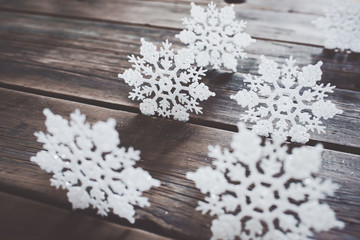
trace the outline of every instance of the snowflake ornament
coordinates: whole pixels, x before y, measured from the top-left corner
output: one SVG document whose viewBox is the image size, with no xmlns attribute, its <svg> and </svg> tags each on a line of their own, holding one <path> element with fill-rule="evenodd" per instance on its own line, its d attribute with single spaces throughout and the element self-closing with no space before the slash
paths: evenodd
<svg viewBox="0 0 360 240">
<path fill-rule="evenodd" d="M 326 38 L 325 43 L 325 47 L 329 49 L 340 49 L 341 51 L 350 50 L 354 52 L 360 52 L 360 2 L 352 0 L 332 0 L 332 6 L 327 8 L 324 12 L 325 16 L 313 21 L 313 24 L 317 27 L 322 30 Z"/>
<path fill-rule="evenodd" d="M 211 230 L 213 234 L 212 239 L 234 239 L 238 237 L 243 240 L 287 240 L 312 239 L 313 231 L 326 231 L 334 227 L 343 228 L 345 224 L 337 220 L 334 211 L 326 204 L 320 201 L 327 196 L 332 196 L 338 187 L 329 180 L 324 180 L 314 176 L 320 170 L 322 146 L 295 148 L 291 154 L 287 153 L 287 147 L 282 144 L 280 139 L 275 138 L 273 142 L 267 141 L 261 146 L 261 138 L 249 130 L 242 124 L 238 124 L 239 133 L 234 134 L 231 144 L 233 151 L 227 149 L 221 150 L 220 146 L 209 146 L 209 157 L 214 158 L 212 166 L 201 167 L 196 171 L 187 173 L 187 178 L 195 182 L 196 187 L 204 194 L 206 194 L 205 201 L 199 201 L 197 209 L 204 214 L 208 213 L 216 217 L 212 222 Z"/>
<path fill-rule="evenodd" d="M 211 65 L 214 69 L 218 69 L 222 66 L 235 72 L 237 65 L 237 58 L 246 58 L 247 56 L 243 48 L 256 41 L 243 31 L 246 26 L 246 21 L 236 21 L 235 13 L 233 9 L 233 5 L 224 7 L 220 11 L 212 1 L 206 9 L 191 3 L 191 18 L 184 18 L 182 21 L 187 28 L 175 36 L 195 52 L 197 65 L 204 67 Z"/>
<path fill-rule="evenodd" d="M 31 161 L 37 163 L 44 171 L 54 174 L 50 180 L 52 186 L 63 188 L 68 190 L 67 195 L 69 200 L 72 204 L 74 209 L 84 209 L 89 207 L 90 205 L 98 210 L 98 214 L 105 216 L 112 208 L 114 213 L 121 217 L 126 218 L 129 222 L 134 223 L 134 217 L 135 213 L 133 205 L 137 205 L 141 207 L 150 206 L 147 198 L 142 196 L 142 192 L 148 190 L 152 187 L 156 187 L 160 185 L 159 181 L 152 178 L 147 171 L 134 167 L 135 163 L 140 159 L 139 155 L 141 151 L 137 151 L 130 147 L 127 151 L 124 147 L 118 148 L 120 142 L 117 131 L 115 129 L 116 121 L 111 118 L 104 122 L 100 121 L 91 126 L 84 121 L 86 117 L 77 110 L 70 115 L 71 121 L 69 122 L 58 115 L 54 115 L 49 109 L 45 109 L 44 111 L 48 133 L 40 132 L 35 133 L 39 143 L 43 143 L 44 150 L 38 152 L 36 156 L 31 157 Z"/>
<path fill-rule="evenodd" d="M 324 100 L 328 93 L 332 93 L 335 86 L 320 84 L 315 83 L 321 79 L 322 72 L 320 68 L 322 64 L 321 60 L 315 65 L 308 65 L 301 68 L 295 65 L 296 61 L 291 57 L 286 60 L 286 64 L 280 66 L 274 61 L 261 56 L 261 62 L 258 72 L 261 76 L 255 76 L 248 74 L 243 81 L 249 84 L 250 90 L 241 90 L 235 95 L 233 95 L 229 98 L 236 100 L 241 107 L 248 108 L 242 116 L 241 120 L 254 122 L 253 131 L 262 136 L 269 136 L 269 134 L 279 137 L 285 141 L 288 135 L 291 137 L 291 141 L 301 143 L 306 143 L 310 137 L 309 130 L 321 133 L 325 133 L 325 126 L 322 125 L 322 119 L 332 118 L 336 114 L 342 113 L 330 100 Z"/>
<path fill-rule="evenodd" d="M 202 109 L 197 101 L 207 100 L 211 96 L 215 96 L 204 83 L 198 83 L 202 76 L 204 76 L 206 70 L 190 66 L 194 63 L 194 55 L 192 51 L 188 49 L 181 49 L 175 54 L 171 48 L 172 44 L 167 41 L 163 42 L 159 52 L 155 45 L 141 38 L 142 45 L 140 51 L 141 57 L 129 56 L 129 62 L 133 63 L 133 69 L 128 69 L 122 74 L 118 74 L 119 78 L 123 78 L 127 84 L 134 87 L 129 96 L 132 100 L 141 100 L 140 109 L 143 114 L 151 116 L 157 114 L 163 117 L 168 117 L 173 116 L 174 120 L 185 121 L 189 120 L 189 111 L 197 114 L 202 113 Z"/>
</svg>

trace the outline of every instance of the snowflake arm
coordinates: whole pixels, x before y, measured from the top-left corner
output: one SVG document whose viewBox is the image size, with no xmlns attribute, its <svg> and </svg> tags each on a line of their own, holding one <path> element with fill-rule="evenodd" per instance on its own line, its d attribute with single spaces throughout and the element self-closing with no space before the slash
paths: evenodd
<svg viewBox="0 0 360 240">
<path fill-rule="evenodd" d="M 343 228 L 345 223 L 337 220 L 334 211 L 326 204 L 321 202 L 325 197 L 333 195 L 338 186 L 328 180 L 324 180 L 314 175 L 320 170 L 322 146 L 295 148 L 291 154 L 287 152 L 287 147 L 281 143 L 281 139 L 276 138 L 271 142 L 266 140 L 265 145 L 261 145 L 261 138 L 251 131 L 247 130 L 244 125 L 238 123 L 239 133 L 234 134 L 231 144 L 233 151 L 226 149 L 222 150 L 219 146 L 209 146 L 209 157 L 214 158 L 211 166 L 202 167 L 193 172 L 187 172 L 187 178 L 195 182 L 195 186 L 206 196 L 204 201 L 199 201 L 197 210 L 215 217 L 212 223 L 211 230 L 213 234 L 212 239 L 232 239 L 239 238 L 247 240 L 312 239 L 314 231 L 326 231 L 334 227 Z"/>
<path fill-rule="evenodd" d="M 332 118 L 337 114 L 342 114 L 341 110 L 336 108 L 335 104 L 328 100 L 324 100 L 328 94 L 333 92 L 334 86 L 326 85 L 317 83 L 321 78 L 322 73 L 320 68 L 323 62 L 319 62 L 315 65 L 310 65 L 300 68 L 295 65 L 295 61 L 291 56 L 282 67 L 275 62 L 262 56 L 258 72 L 260 76 L 250 75 L 245 75 L 244 82 L 247 83 L 250 90 L 240 90 L 236 95 L 232 95 L 230 98 L 236 100 L 240 106 L 247 109 L 240 119 L 256 123 L 253 127 L 253 131 L 262 136 L 276 135 L 284 140 L 290 135 L 292 142 L 306 143 L 310 137 L 309 131 L 325 132 L 325 126 L 322 125 L 322 119 Z"/>
<path fill-rule="evenodd" d="M 187 27 L 176 36 L 194 52 L 197 65 L 204 67 L 209 65 L 216 69 L 223 67 L 230 69 L 235 72 L 237 65 L 237 58 L 247 58 L 244 48 L 256 41 L 247 34 L 242 31 L 246 26 L 246 21 L 236 21 L 235 13 L 233 9 L 233 5 L 225 7 L 219 10 L 213 2 L 211 2 L 206 9 L 191 3 L 191 17 L 182 19 L 182 23 Z"/>
<path fill-rule="evenodd" d="M 117 131 L 115 129 L 116 121 L 110 118 L 105 122 L 100 121 L 91 126 L 84 121 L 86 117 L 77 110 L 70 115 L 71 120 L 70 122 L 58 115 L 53 114 L 49 109 L 45 109 L 44 113 L 46 117 L 46 126 L 49 133 L 39 132 L 35 133 L 39 143 L 43 143 L 44 150 L 40 151 L 34 156 L 29 159 L 39 165 L 46 172 L 54 174 L 50 180 L 52 186 L 68 190 L 67 195 L 69 200 L 72 204 L 74 209 L 83 209 L 91 206 L 98 209 L 98 214 L 106 216 L 110 210 L 121 217 L 126 218 L 129 222 L 134 223 L 135 219 L 134 217 L 135 213 L 133 205 L 137 205 L 141 207 L 150 205 L 147 198 L 141 196 L 142 192 L 148 190 L 152 187 L 156 187 L 160 185 L 159 181 L 151 178 L 149 173 L 140 168 L 133 167 L 140 158 L 140 151 L 134 150 L 131 146 L 127 151 L 124 147 L 118 148 L 120 142 Z"/>
<path fill-rule="evenodd" d="M 350 50 L 354 52 L 360 52 L 360 4 L 358 1 L 350 0 L 331 0 L 331 6 L 325 9 L 324 14 L 325 16 L 317 19 L 312 22 L 314 25 L 322 31 L 325 37 L 325 47 L 329 49 L 340 49 L 341 51 Z"/>
<path fill-rule="evenodd" d="M 202 113 L 202 109 L 197 102 L 206 100 L 211 96 L 215 96 L 204 83 L 198 83 L 204 75 L 206 71 L 202 68 L 196 68 L 191 66 L 194 62 L 194 56 L 192 51 L 188 49 L 181 49 L 175 54 L 171 48 L 171 44 L 166 40 L 158 52 L 155 45 L 141 38 L 142 45 L 140 49 L 141 57 L 129 56 L 129 62 L 133 63 L 133 69 L 128 69 L 122 74 L 117 75 L 119 78 L 123 78 L 128 85 L 135 87 L 129 95 L 132 100 L 140 100 L 140 110 L 143 114 L 151 116 L 157 114 L 163 117 L 172 117 L 176 120 L 183 121 L 188 121 L 189 117 L 189 112 Z"/>
</svg>

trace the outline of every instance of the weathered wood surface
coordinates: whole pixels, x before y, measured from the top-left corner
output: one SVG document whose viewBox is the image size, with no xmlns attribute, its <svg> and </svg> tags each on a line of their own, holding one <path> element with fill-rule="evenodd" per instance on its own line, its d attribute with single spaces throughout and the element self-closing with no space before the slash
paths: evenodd
<svg viewBox="0 0 360 240">
<path fill-rule="evenodd" d="M 281 12 L 298 13 L 304 13 L 309 14 L 322 15 L 325 8 L 332 3 L 327 0 L 297 0 L 299 1 L 291 0 L 269 0 L 265 1 L 261 0 L 249 0 L 242 3 L 243 7 L 256 9 L 263 10 L 268 10 Z"/>
<path fill-rule="evenodd" d="M 142 240 L 146 239 L 153 240 L 166 240 L 167 238 L 137 229 L 126 227 L 103 220 L 99 218 L 94 218 L 69 210 L 62 209 L 52 206 L 2 192 L 0 192 L 0 227 L 1 239 L 7 240 L 24 239 L 24 235 L 28 240 L 51 239 L 55 240 L 72 239 L 105 239 Z"/>
<path fill-rule="evenodd" d="M 306 13 L 311 14 L 322 15 L 324 8 L 330 4 L 330 0 L 296 0 L 298 1 L 292 0 L 265 0 L 267 1 L 259 0 L 245 0 L 241 1 L 233 0 L 226 1 L 222 0 L 212 0 L 216 5 L 220 7 L 225 6 L 229 3 L 239 4 L 242 8 L 246 8 L 262 10 L 270 11 L 298 13 Z M 206 5 L 211 1 L 205 0 L 197 0 L 195 4 L 202 5 Z M 157 0 L 160 2 L 178 3 L 180 1 L 174 0 Z M 192 0 L 183 0 L 180 2 L 188 3 L 195 2 Z M 154 1 L 152 0 L 141 0 L 144 1 Z"/>
<path fill-rule="evenodd" d="M 186 172 L 195 171 L 198 167 L 207 165 L 212 161 L 207 156 L 207 145 L 213 145 L 218 144 L 223 147 L 228 147 L 232 136 L 232 132 L 164 119 L 151 118 L 141 115 L 45 97 L 0 88 L 0 109 L 2 113 L 0 117 L 0 154 L 0 190 L 70 210 L 71 206 L 68 202 L 64 191 L 58 190 L 48 184 L 50 175 L 43 171 L 35 164 L 29 161 L 30 156 L 35 155 L 41 148 L 41 144 L 37 143 L 33 132 L 38 131 L 45 131 L 44 122 L 45 118 L 42 114 L 43 108 L 49 107 L 54 113 L 67 116 L 77 107 L 88 116 L 87 120 L 93 122 L 111 117 L 116 119 L 122 145 L 141 149 L 141 161 L 136 165 L 149 171 L 152 176 L 162 181 L 162 185 L 158 188 L 153 188 L 145 194 L 150 199 L 151 208 L 137 209 L 137 220 L 134 226 L 170 237 L 188 239 L 204 239 L 209 238 L 211 234 L 209 228 L 211 221 L 210 217 L 202 215 L 194 209 L 198 201 L 203 197 L 191 181 L 185 179 Z M 326 200 L 335 211 L 338 217 L 346 223 L 346 228 L 342 230 L 336 229 L 326 233 L 318 233 L 318 239 L 356 239 L 360 237 L 360 231 L 358 227 L 360 223 L 359 193 L 360 189 L 360 156 L 335 151 L 325 150 L 323 156 L 323 163 L 319 176 L 330 178 L 341 186 L 334 196 Z M 128 225 L 126 221 L 111 214 L 108 220 L 116 223 Z M 76 212 L 85 213 L 90 216 L 95 216 L 95 212 L 90 210 Z"/>
<path fill-rule="evenodd" d="M 55 0 L 40 0 L 36 1 L 16 0 L 0 0 L 0 9 L 7 10 L 56 15 L 66 17 L 80 18 L 145 25 L 160 27 L 168 29 L 181 29 L 184 27 L 181 22 L 182 17 L 187 17 L 190 13 L 190 4 L 186 2 L 179 2 L 175 3 L 167 2 L 129 0 L 117 1 L 77 1 L 69 0 L 59 2 Z M 250 35 L 257 38 L 299 43 L 322 46 L 324 41 L 322 34 L 311 22 L 319 16 L 310 14 L 272 11 L 266 11 L 245 7 L 241 4 L 235 4 L 235 10 L 238 18 L 248 21 L 246 30 Z"/>
<path fill-rule="evenodd" d="M 22 90 L 74 100 L 111 107 L 117 109 L 122 109 L 138 112 L 138 103 L 128 99 L 128 93 L 131 89 L 125 82 L 117 78 L 117 74 L 132 66 L 127 61 L 127 55 L 134 53 L 139 54 L 139 34 L 149 40 L 158 42 L 167 37 L 174 42 L 174 47 L 178 48 L 182 45 L 174 39 L 175 31 L 108 23 L 99 23 L 88 21 L 60 19 L 52 17 L 2 13 L 0 17 L 2 24 L 0 28 L 0 84 L 4 83 L 6 87 L 13 88 L 21 87 Z M 335 56 L 330 57 L 323 53 L 321 48 L 259 40 L 247 49 L 249 55 L 248 59 L 240 61 L 239 72 L 235 73 L 220 71 L 209 71 L 204 81 L 212 91 L 216 92 L 216 96 L 202 103 L 204 115 L 192 115 L 192 122 L 228 129 L 233 129 L 244 111 L 237 103 L 228 98 L 244 87 L 242 73 L 251 73 L 256 74 L 261 55 L 265 55 L 281 63 L 290 55 L 297 59 L 299 64 L 313 64 L 320 60 L 324 61 L 323 72 L 323 82 L 328 82 L 355 90 L 359 90 L 360 60 L 357 56 L 349 59 L 339 59 Z M 313 140 L 354 147 L 360 147 L 360 123 L 359 119 L 360 111 L 360 92 L 344 90 L 339 88 L 328 98 L 338 105 L 344 113 L 324 122 L 327 126 L 327 134 L 311 133 Z M 17 37 L 21 33 L 23 38 Z"/>
<path fill-rule="evenodd" d="M 182 29 L 181 18 L 189 15 L 190 0 L 81 1 L 67 0 L 59 2 L 54 0 L 27 1 L 21 0 L 0 0 L 0 217 L 0 237 L 7 239 L 22 239 L 25 231 L 27 238 L 48 239 L 55 234 L 60 238 L 68 238 L 155 239 L 164 236 L 179 239 L 208 239 L 211 235 L 210 229 L 211 219 L 193 209 L 203 197 L 193 183 L 185 178 L 185 174 L 211 162 L 207 155 L 207 145 L 220 145 L 227 148 L 240 115 L 243 111 L 229 96 L 244 87 L 242 81 L 244 73 L 256 74 L 261 54 L 282 63 L 290 54 L 302 65 L 323 61 L 323 82 L 337 85 L 337 89 L 329 98 L 345 112 L 326 122 L 328 134 L 320 135 L 313 134 L 309 146 L 322 141 L 325 145 L 322 169 L 318 176 L 330 178 L 340 185 L 335 196 L 325 199 L 335 211 L 338 217 L 346 223 L 345 229 L 337 229 L 317 234 L 317 240 L 360 239 L 360 94 L 360 58 L 358 54 L 342 55 L 322 50 L 323 37 L 310 22 L 319 16 L 328 1 L 324 0 L 277 0 L 248 0 L 245 4 L 235 4 L 237 16 L 248 21 L 248 31 L 258 42 L 246 48 L 249 58 L 239 62 L 238 73 L 222 71 L 209 71 L 204 81 L 217 96 L 202 103 L 204 114 L 199 116 L 191 115 L 190 124 L 139 114 L 138 103 L 130 101 L 127 97 L 130 88 L 116 75 L 130 67 L 126 55 L 139 53 L 140 36 L 158 44 L 167 38 L 178 48 L 184 46 L 173 36 Z M 116 119 L 121 141 L 124 146 L 133 146 L 141 151 L 142 160 L 137 165 L 145 169 L 162 182 L 161 187 L 152 189 L 144 194 L 150 199 L 151 208 L 137 209 L 136 222 L 134 226 L 112 214 L 106 219 L 98 217 L 94 210 L 72 211 L 64 191 L 53 188 L 49 183 L 49 175 L 28 160 L 42 148 L 32 133 L 45 129 L 42 111 L 46 106 L 56 113 L 67 116 L 77 108 L 87 115 L 90 122 L 94 122 L 112 117 Z M 217 5 L 226 6 L 222 0 L 214 0 Z M 206 5 L 208 1 L 200 0 L 198 4 Z"/>
</svg>

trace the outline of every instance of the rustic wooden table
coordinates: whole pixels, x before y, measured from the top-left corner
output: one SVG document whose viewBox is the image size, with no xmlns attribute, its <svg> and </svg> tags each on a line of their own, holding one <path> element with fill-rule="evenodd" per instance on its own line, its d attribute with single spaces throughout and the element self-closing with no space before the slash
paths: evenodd
<svg viewBox="0 0 360 240">
<path fill-rule="evenodd" d="M 182 45 L 174 36 L 183 27 L 180 20 L 190 12 L 189 0 L 107 0 L 39 0 L 35 1 L 19 0 L 0 0 L 0 198 L 0 239 L 11 239 L 209 239 L 211 218 L 195 211 L 197 203 L 203 196 L 190 180 L 185 179 L 185 173 L 212 162 L 207 156 L 207 145 L 220 145 L 227 148 L 242 110 L 229 96 L 237 92 L 243 86 L 242 73 L 256 73 L 261 54 L 280 62 L 291 55 L 298 60 L 298 64 L 313 64 L 322 59 L 323 82 L 335 84 L 337 88 L 329 98 L 345 112 L 325 122 L 328 133 L 320 135 L 313 134 L 308 145 L 323 144 L 325 148 L 320 176 L 330 178 L 341 186 L 334 197 L 330 197 L 325 200 L 335 211 L 338 218 L 346 223 L 346 228 L 317 234 L 318 239 L 331 240 L 346 239 L 351 240 L 360 239 L 360 59 L 358 54 L 343 55 L 323 50 L 323 38 L 320 32 L 311 25 L 311 21 L 319 16 L 328 0 L 249 0 L 243 4 L 235 5 L 237 17 L 248 21 L 247 32 L 258 41 L 246 48 L 249 58 L 240 62 L 237 74 L 221 71 L 209 71 L 204 81 L 217 96 L 202 103 L 204 115 L 192 115 L 190 121 L 186 123 L 139 114 L 138 103 L 128 100 L 128 93 L 131 88 L 117 78 L 117 74 L 130 67 L 126 55 L 139 53 L 140 37 L 159 43 L 167 38 L 179 49 Z M 115 118 L 123 145 L 141 150 L 142 161 L 137 163 L 154 177 L 162 181 L 161 187 L 152 189 L 145 194 L 151 202 L 151 208 L 137 209 L 136 223 L 132 225 L 112 214 L 106 218 L 99 217 L 94 210 L 72 210 L 65 191 L 55 189 L 49 185 L 50 175 L 28 160 L 43 147 L 37 142 L 33 132 L 45 130 L 43 108 L 50 108 L 54 113 L 67 116 L 77 107 L 93 122 L 111 117 Z M 216 0 L 217 5 L 224 6 L 224 2 Z M 198 4 L 205 4 L 209 1 L 201 0 Z"/>
</svg>

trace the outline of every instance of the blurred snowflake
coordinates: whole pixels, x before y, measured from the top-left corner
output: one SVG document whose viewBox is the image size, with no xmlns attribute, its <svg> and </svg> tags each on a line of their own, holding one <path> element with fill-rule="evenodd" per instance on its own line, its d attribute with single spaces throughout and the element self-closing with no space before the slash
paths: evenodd
<svg viewBox="0 0 360 240">
<path fill-rule="evenodd" d="M 325 9 L 324 13 L 326 15 L 312 22 L 324 33 L 326 39 L 325 42 L 325 48 L 332 49 L 336 48 L 342 51 L 349 50 L 356 52 L 360 52 L 360 2 L 352 0 L 333 0 L 331 6 Z"/>
<path fill-rule="evenodd" d="M 31 157 L 31 161 L 36 163 L 45 171 L 54 174 L 50 180 L 52 186 L 63 188 L 68 190 L 67 196 L 74 209 L 83 209 L 91 206 L 98 209 L 98 214 L 106 216 L 112 207 L 114 213 L 121 217 L 126 218 L 129 222 L 134 223 L 134 217 L 135 213 L 133 205 L 137 205 L 141 207 L 150 206 L 147 198 L 141 196 L 142 192 L 150 189 L 151 187 L 160 185 L 159 181 L 151 178 L 149 173 L 140 168 L 134 168 L 135 162 L 139 160 L 140 151 L 135 151 L 131 146 L 127 151 L 124 147 L 118 148 L 120 141 L 115 127 L 116 123 L 114 119 L 109 119 L 105 122 L 100 121 L 96 123 L 91 127 L 89 123 L 85 123 L 85 116 L 78 110 L 71 114 L 71 121 L 69 122 L 58 115 L 54 115 L 49 109 L 45 109 L 46 120 L 45 124 L 49 133 L 39 132 L 35 133 L 39 143 L 43 143 L 44 150 L 38 152 L 36 156 Z"/>
<path fill-rule="evenodd" d="M 197 6 L 193 3 L 191 3 L 191 19 L 183 18 L 183 23 L 187 28 L 175 36 L 185 44 L 188 44 L 189 48 L 195 53 L 197 65 L 204 67 L 209 65 L 218 70 L 222 66 L 235 72 L 237 65 L 237 58 L 246 58 L 246 53 L 242 50 L 251 43 L 256 41 L 243 31 L 246 26 L 246 21 L 236 21 L 235 13 L 233 9 L 233 5 L 224 7 L 220 10 L 216 8 L 216 5 L 211 2 L 207 9 Z"/>
<path fill-rule="evenodd" d="M 319 202 L 326 197 L 333 195 L 337 186 L 329 180 L 324 180 L 314 176 L 320 170 L 322 146 L 294 148 L 292 155 L 287 152 L 287 147 L 281 144 L 281 140 L 275 138 L 274 142 L 266 141 L 264 146 L 261 145 L 261 138 L 254 133 L 246 129 L 244 125 L 238 124 L 239 132 L 234 135 L 231 145 L 233 152 L 228 149 L 221 150 L 219 146 L 209 146 L 209 157 L 216 159 L 212 162 L 213 167 L 208 166 L 199 168 L 196 172 L 187 172 L 187 178 L 194 181 L 196 186 L 202 193 L 207 195 L 204 201 L 199 201 L 197 209 L 204 214 L 208 213 L 216 217 L 212 222 L 211 230 L 213 234 L 212 239 L 234 239 L 238 237 L 243 240 L 253 240 L 260 239 L 265 240 L 312 239 L 313 231 L 326 231 L 334 227 L 343 228 L 345 224 L 337 220 L 334 212 L 327 204 Z"/>
<path fill-rule="evenodd" d="M 295 142 L 304 143 L 308 141 L 310 136 L 307 132 L 317 130 L 318 133 L 324 133 L 326 128 L 322 124 L 321 118 L 327 119 L 332 117 L 336 114 L 343 113 L 330 101 L 324 100 L 328 93 L 332 93 L 335 87 L 330 85 L 316 84 L 321 78 L 322 72 L 320 68 L 322 64 L 321 61 L 314 65 L 303 66 L 300 70 L 295 64 L 295 60 L 291 57 L 286 60 L 286 64 L 280 67 L 277 63 L 262 56 L 258 72 L 261 76 L 246 75 L 244 81 L 249 83 L 250 91 L 246 90 L 240 90 L 236 95 L 232 95 L 230 99 L 234 99 L 243 107 L 247 107 L 246 113 L 240 119 L 256 123 L 253 127 L 253 131 L 262 136 L 275 135 L 285 141 L 287 136 L 291 136 L 291 141 Z"/>
<path fill-rule="evenodd" d="M 140 49 L 140 54 L 144 57 L 129 56 L 129 62 L 133 63 L 133 69 L 128 69 L 122 74 L 118 74 L 119 78 L 123 78 L 127 84 L 134 87 L 129 96 L 132 100 L 142 100 L 140 107 L 141 112 L 146 115 L 153 115 L 157 112 L 159 116 L 168 117 L 173 116 L 174 120 L 185 121 L 189 120 L 189 111 L 197 114 L 202 113 L 202 108 L 198 106 L 198 100 L 202 101 L 207 99 L 211 96 L 215 96 L 204 83 L 199 83 L 200 77 L 205 75 L 205 70 L 201 68 L 191 67 L 194 62 L 194 55 L 192 51 L 188 49 L 182 49 L 178 51 L 176 56 L 170 48 L 172 44 L 166 40 L 158 52 L 156 46 L 151 43 L 141 39 L 142 45 Z"/>
</svg>

